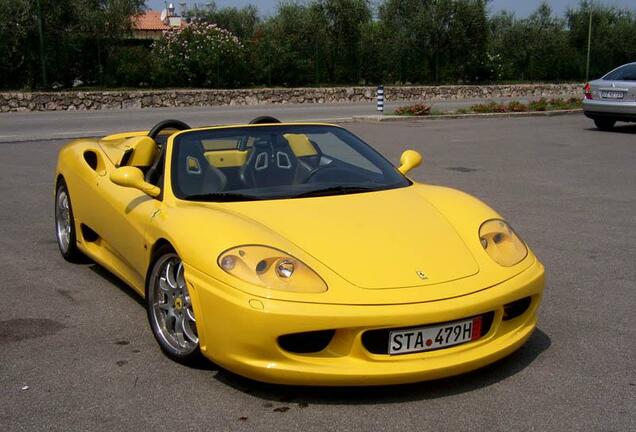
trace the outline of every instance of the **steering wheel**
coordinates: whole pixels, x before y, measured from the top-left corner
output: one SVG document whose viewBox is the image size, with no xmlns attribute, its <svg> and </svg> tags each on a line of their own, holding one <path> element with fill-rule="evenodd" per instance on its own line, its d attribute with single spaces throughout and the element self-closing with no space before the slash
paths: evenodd
<svg viewBox="0 0 636 432">
<path fill-rule="evenodd" d="M 339 175 L 348 180 L 352 180 L 352 176 L 356 180 L 360 180 L 364 181 L 368 180 L 365 176 L 348 169 L 341 166 L 329 164 L 329 165 L 318 166 L 318 167 L 309 172 L 303 183 L 308 184 L 312 182 L 320 182 L 319 176 L 321 173 L 325 173 L 325 169 L 331 171 L 327 174 L 332 178 L 337 178 Z"/>
<path fill-rule="evenodd" d="M 160 132 L 166 129 L 175 129 L 180 131 L 182 130 L 191 129 L 191 127 L 185 123 L 181 121 L 177 120 L 165 120 L 156 124 L 148 133 L 149 137 L 156 141 L 156 139 Z"/>
<path fill-rule="evenodd" d="M 303 182 L 305 184 L 309 184 L 312 179 L 313 178 L 314 178 L 316 174 L 325 168 L 329 167 L 329 165 L 325 165 L 323 166 L 319 166 L 313 169 L 308 173 Z"/>
</svg>

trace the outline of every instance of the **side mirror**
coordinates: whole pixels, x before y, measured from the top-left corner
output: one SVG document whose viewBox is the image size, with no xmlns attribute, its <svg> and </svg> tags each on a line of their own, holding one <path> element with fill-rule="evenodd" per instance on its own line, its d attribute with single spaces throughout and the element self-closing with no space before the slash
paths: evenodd
<svg viewBox="0 0 636 432">
<path fill-rule="evenodd" d="M 417 151 L 411 150 L 407 150 L 402 153 L 400 160 L 400 167 L 397 169 L 403 174 L 407 173 L 414 168 L 420 165 L 422 161 L 422 157 Z"/>
<path fill-rule="evenodd" d="M 138 168 L 130 166 L 116 168 L 110 175 L 110 179 L 113 183 L 123 187 L 127 187 L 137 189 L 154 198 L 160 195 L 161 190 L 158 187 L 146 182 L 142 171 Z"/>
</svg>

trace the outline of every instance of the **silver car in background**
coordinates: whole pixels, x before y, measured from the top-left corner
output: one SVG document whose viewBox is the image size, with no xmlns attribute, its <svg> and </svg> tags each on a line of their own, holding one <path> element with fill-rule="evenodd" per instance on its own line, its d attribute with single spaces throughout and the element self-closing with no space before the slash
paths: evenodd
<svg viewBox="0 0 636 432">
<path fill-rule="evenodd" d="M 636 122 L 636 61 L 616 68 L 601 78 L 590 82 L 585 85 L 585 98 L 583 102 L 584 114 L 593 120 L 599 130 L 611 130 L 617 121 Z"/>
</svg>

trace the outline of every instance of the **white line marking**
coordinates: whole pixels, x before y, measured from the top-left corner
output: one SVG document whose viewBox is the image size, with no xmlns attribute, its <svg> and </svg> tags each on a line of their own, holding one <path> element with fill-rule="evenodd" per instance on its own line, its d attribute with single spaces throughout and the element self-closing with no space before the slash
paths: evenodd
<svg viewBox="0 0 636 432">
<path fill-rule="evenodd" d="M 17 135 L 0 135 L 0 139 L 7 138 L 11 138 L 19 136 Z"/>
<path fill-rule="evenodd" d="M 97 131 L 73 131 L 61 133 L 57 133 L 51 134 L 55 136 L 72 135 L 76 135 L 95 134 L 101 134 L 107 132 L 103 130 L 99 130 Z"/>
</svg>

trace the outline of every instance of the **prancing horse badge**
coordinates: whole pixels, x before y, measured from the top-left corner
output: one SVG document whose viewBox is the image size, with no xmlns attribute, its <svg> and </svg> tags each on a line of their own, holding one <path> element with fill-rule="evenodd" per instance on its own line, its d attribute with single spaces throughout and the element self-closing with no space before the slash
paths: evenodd
<svg viewBox="0 0 636 432">
<path fill-rule="evenodd" d="M 417 270 L 416 273 L 420 278 L 420 279 L 424 280 L 428 279 L 428 277 L 424 272 Z"/>
</svg>

